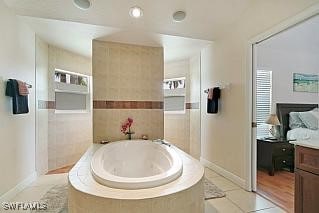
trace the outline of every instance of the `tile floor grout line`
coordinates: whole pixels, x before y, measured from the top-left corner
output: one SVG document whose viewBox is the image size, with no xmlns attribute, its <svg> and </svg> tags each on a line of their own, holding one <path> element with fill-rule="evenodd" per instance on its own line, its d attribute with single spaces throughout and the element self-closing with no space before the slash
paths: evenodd
<svg viewBox="0 0 319 213">
<path fill-rule="evenodd" d="M 287 211 L 282 208 L 282 207 L 272 201 L 268 199 L 263 196 L 262 196 L 255 192 L 251 192 L 251 193 L 255 193 L 255 195 L 258 195 L 265 199 L 274 205 L 274 207 L 265 208 L 253 211 L 248 211 L 251 212 L 255 212 L 268 209 L 275 208 L 277 207 L 285 211 Z M 234 184 L 234 185 L 239 187 L 238 189 L 223 190 L 225 193 L 231 191 L 241 190 L 242 188 L 240 187 L 236 184 L 229 180 L 227 178 L 220 175 L 219 177 L 221 177 Z M 237 204 L 232 201 L 231 199 L 227 198 L 227 195 L 224 197 L 236 206 L 241 210 L 245 212 L 244 210 L 240 208 Z M 214 179 L 213 177 L 210 178 Z"/>
<path fill-rule="evenodd" d="M 278 207 L 267 207 L 269 208 L 258 209 L 260 210 L 250 211 L 246 213 L 253 213 L 257 212 L 258 213 L 260 211 L 271 209 L 274 209 Z"/>
<path fill-rule="evenodd" d="M 241 210 L 244 212 L 249 213 L 257 212 L 260 211 L 268 209 L 270 209 L 278 207 L 281 209 L 282 209 L 282 208 L 272 202 L 271 203 L 275 206 L 273 207 L 269 207 L 263 208 L 256 210 L 249 211 L 247 212 L 244 210 L 242 208 L 229 198 L 227 197 L 227 193 L 225 197 L 225 198 L 235 205 L 236 206 Z M 240 190 L 242 189 L 237 189 Z M 234 191 L 236 190 L 231 190 Z M 250 192 L 253 193 L 255 192 Z"/>
<path fill-rule="evenodd" d="M 238 205 L 229 198 L 227 198 L 227 193 L 225 197 L 225 198 L 232 203 L 237 207 L 243 212 L 245 213 L 247 211 L 244 210 Z"/>
<path fill-rule="evenodd" d="M 231 202 L 228 204 L 233 204 L 234 206 L 234 207 L 238 208 L 238 210 L 244 213 L 251 213 L 255 212 L 257 213 L 260 211 L 266 210 L 268 209 L 272 209 L 276 210 L 277 208 L 282 209 L 281 207 L 276 204 L 275 204 L 262 196 L 259 197 L 261 197 L 268 201 L 275 206 L 271 207 L 267 207 L 256 210 L 248 211 L 243 210 L 240 206 L 235 203 L 232 199 L 227 196 L 227 193 L 230 192 L 245 190 L 240 187 L 236 184 L 230 181 L 232 183 L 239 188 L 227 190 L 221 190 L 225 192 L 226 196 L 224 197 L 223 198 L 229 202 Z M 38 187 L 46 187 L 44 186 L 50 187 L 56 185 L 56 182 L 61 180 L 60 179 L 61 178 L 49 180 L 51 182 L 48 184 L 43 184 L 32 186 L 31 185 L 26 188 L 27 189 L 35 189 Z M 259 195 L 258 194 L 253 192 L 248 192 L 250 193 L 254 193 L 255 195 Z M 216 198 L 216 200 L 221 200 L 222 198 Z M 213 208 L 215 208 L 214 205 L 210 204 Z M 229 180 L 228 179 L 221 176 L 223 178 L 227 180 Z M 246 199 L 247 203 L 249 200 L 250 199 Z M 38 182 L 36 181 L 31 184 Z M 67 175 L 64 177 L 67 178 Z M 207 202 L 209 201 L 204 201 Z M 53 175 L 55 175 L 54 173 Z M 214 183 L 213 181 L 212 183 Z M 207 211 L 206 213 L 208 213 Z"/>
<path fill-rule="evenodd" d="M 227 192 L 241 190 L 245 190 L 241 188 L 238 188 L 236 189 L 224 190 L 224 192 Z"/>
<path fill-rule="evenodd" d="M 288 211 L 285 207 L 280 204 L 275 202 L 276 201 L 273 201 L 266 196 L 261 193 L 255 192 L 256 194 L 267 200 L 272 203 L 276 206 L 285 211 Z"/>
</svg>

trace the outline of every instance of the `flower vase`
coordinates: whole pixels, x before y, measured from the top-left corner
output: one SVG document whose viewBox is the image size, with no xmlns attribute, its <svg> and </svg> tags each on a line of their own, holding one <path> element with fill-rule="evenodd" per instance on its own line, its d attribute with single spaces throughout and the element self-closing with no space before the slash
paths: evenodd
<svg viewBox="0 0 319 213">
<path fill-rule="evenodd" d="M 127 134 L 128 136 L 128 140 L 131 140 L 132 138 L 132 133 L 128 132 Z"/>
<path fill-rule="evenodd" d="M 125 133 L 128 135 L 128 140 L 132 140 L 132 135 L 136 132 L 129 132 Z"/>
<path fill-rule="evenodd" d="M 131 140 L 132 138 L 132 134 L 136 133 L 132 131 L 131 131 L 130 127 L 129 130 L 126 134 L 128 135 L 128 140 Z"/>
</svg>

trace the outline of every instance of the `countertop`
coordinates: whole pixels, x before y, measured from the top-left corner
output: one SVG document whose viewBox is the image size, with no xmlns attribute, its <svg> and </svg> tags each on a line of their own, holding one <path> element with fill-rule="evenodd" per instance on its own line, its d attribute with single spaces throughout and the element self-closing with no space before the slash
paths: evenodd
<svg viewBox="0 0 319 213">
<path fill-rule="evenodd" d="M 315 149 L 319 149 L 319 140 L 301 140 L 297 141 L 290 141 L 289 143 L 296 145 L 305 147 Z"/>
</svg>

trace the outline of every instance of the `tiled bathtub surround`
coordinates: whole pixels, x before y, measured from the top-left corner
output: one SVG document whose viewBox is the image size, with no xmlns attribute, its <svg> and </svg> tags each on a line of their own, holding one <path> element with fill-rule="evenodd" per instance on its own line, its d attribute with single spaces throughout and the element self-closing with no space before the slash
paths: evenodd
<svg viewBox="0 0 319 213">
<path fill-rule="evenodd" d="M 195 102 L 197 103 L 186 103 L 186 104 L 185 108 L 188 109 L 199 109 L 199 102 Z"/>
<path fill-rule="evenodd" d="M 163 109 L 163 102 L 157 101 L 110 101 L 94 100 L 93 103 L 93 109 Z"/>
<path fill-rule="evenodd" d="M 204 170 L 200 163 L 185 153 L 175 147 L 170 147 L 177 151 L 183 162 L 183 172 L 181 176 L 175 180 L 167 184 L 156 187 L 137 190 L 130 190 L 111 188 L 97 183 L 92 176 L 90 168 L 91 159 L 96 150 L 104 145 L 94 144 L 85 154 L 80 160 L 72 169 L 69 174 L 69 213 L 91 212 L 116 213 L 128 212 L 133 213 L 161 213 L 165 212 L 170 213 L 204 213 L 204 193 L 202 179 L 204 174 Z"/>
<path fill-rule="evenodd" d="M 95 142 L 105 139 L 112 141 L 116 141 L 120 139 L 128 139 L 124 134 L 120 132 L 120 126 L 121 122 L 125 121 L 129 117 L 134 118 L 134 122 L 132 128 L 135 133 L 132 137 L 133 139 L 137 138 L 141 138 L 143 134 L 148 135 L 149 139 L 163 138 L 163 122 L 164 124 L 163 110 L 161 109 L 109 109 L 107 110 L 95 109 L 93 114 L 94 126 L 94 132 Z"/>
<path fill-rule="evenodd" d="M 73 164 L 77 161 L 90 145 L 92 142 L 92 112 L 80 113 L 56 113 L 55 108 L 55 90 L 54 79 L 55 69 L 61 69 L 91 76 L 91 59 L 53 46 L 49 46 L 49 53 L 48 80 L 49 84 L 48 95 L 48 99 L 41 99 L 46 100 L 45 105 L 49 108 L 48 113 L 48 121 L 49 125 L 48 136 L 48 166 L 49 170 L 53 170 L 65 166 Z"/>
<path fill-rule="evenodd" d="M 200 89 L 200 58 L 199 54 L 186 60 L 169 62 L 165 64 L 165 78 L 169 79 L 172 78 L 186 77 L 186 94 L 185 113 L 178 113 L 174 114 L 170 113 L 165 113 L 165 126 L 165 139 L 177 146 L 184 151 L 191 154 L 195 158 L 199 159 L 200 155 Z"/>
<path fill-rule="evenodd" d="M 93 64 L 93 106 L 93 136 L 96 143 L 102 140 L 118 140 L 127 138 L 120 131 L 120 126 L 123 121 L 129 117 L 133 117 L 134 121 L 132 129 L 135 133 L 132 138 L 139 138 L 144 134 L 148 135 L 150 139 L 157 138 L 164 138 L 163 128 L 164 124 L 163 119 L 163 92 L 162 88 L 163 76 L 163 47 L 151 47 L 109 42 L 93 40 L 93 56 L 92 60 Z"/>
</svg>

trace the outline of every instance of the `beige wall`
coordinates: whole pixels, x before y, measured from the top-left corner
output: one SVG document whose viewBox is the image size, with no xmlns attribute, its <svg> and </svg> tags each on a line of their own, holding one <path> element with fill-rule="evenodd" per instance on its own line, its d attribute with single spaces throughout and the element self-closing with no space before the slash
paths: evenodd
<svg viewBox="0 0 319 213">
<path fill-rule="evenodd" d="M 35 88 L 35 34 L 28 27 L 21 23 L 13 13 L 4 5 L 3 1 L 0 1 L 0 26 L 1 30 L 0 49 L 0 138 L 0 169 L 1 173 L 0 178 L 0 197 L 18 184 L 35 176 Z M 5 86 L 8 78 L 13 78 L 22 80 L 34 86 L 30 91 L 29 100 L 29 108 L 30 112 L 27 114 L 13 115 L 12 110 L 12 98 L 5 96 Z"/>
<path fill-rule="evenodd" d="M 93 95 L 95 101 L 163 101 L 162 80 L 163 82 L 163 48 L 157 47 L 150 47 L 98 41 L 93 41 Z M 119 109 L 115 107 L 111 109 L 94 109 L 93 120 L 94 142 L 98 142 L 102 140 L 109 140 L 113 141 L 127 138 L 120 131 L 120 126 L 123 121 L 129 117 L 134 118 L 133 130 L 135 133 L 132 138 L 140 138 L 142 134 L 147 134 L 150 139 L 159 138 L 163 138 L 163 109 Z"/>
<path fill-rule="evenodd" d="M 234 25 L 233 27 L 229 28 L 229 32 L 213 42 L 215 43 L 202 51 L 201 61 L 201 70 L 202 88 L 208 88 L 213 86 L 218 81 L 228 82 L 232 84 L 231 88 L 222 91 L 221 98 L 221 109 L 218 115 L 206 114 L 206 96 L 202 96 L 201 103 L 203 107 L 201 114 L 201 157 L 238 177 L 243 185 L 248 185 L 247 165 L 245 161 L 250 154 L 247 149 L 249 140 L 247 134 L 249 126 L 246 123 L 250 113 L 249 111 L 248 92 L 245 88 L 248 83 L 248 66 L 247 62 L 248 40 L 257 35 L 266 31 L 275 25 L 300 12 L 319 0 L 272 0 L 266 1 L 258 0 L 253 2 L 251 6 Z"/>
<path fill-rule="evenodd" d="M 55 109 L 50 109 L 49 112 L 48 139 L 49 137 L 48 146 L 48 166 L 50 170 L 73 164 L 80 158 L 92 142 L 92 113 L 55 113 Z M 54 78 L 55 68 L 70 71 L 91 76 L 91 59 L 73 53 L 53 46 L 49 46 L 49 76 L 48 80 L 49 88 L 48 95 L 49 101 L 55 101 L 54 82 Z"/>
<path fill-rule="evenodd" d="M 47 173 L 48 169 L 48 110 L 41 109 L 37 103 L 36 105 L 36 168 L 38 175 Z M 37 36 L 36 39 L 36 90 L 37 88 L 36 97 L 36 102 L 48 100 L 48 51 L 49 47 L 47 43 L 42 40 Z"/>
</svg>

